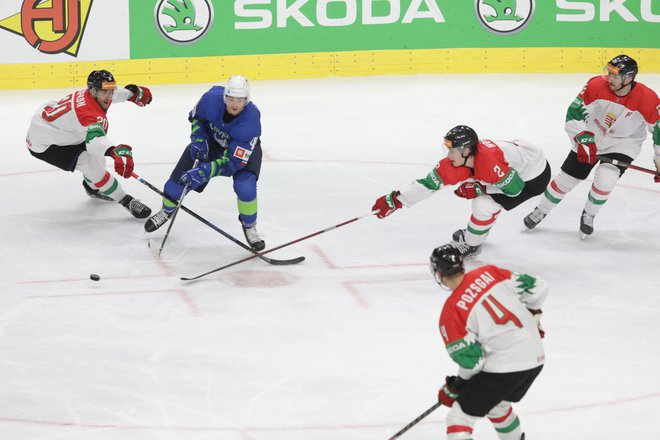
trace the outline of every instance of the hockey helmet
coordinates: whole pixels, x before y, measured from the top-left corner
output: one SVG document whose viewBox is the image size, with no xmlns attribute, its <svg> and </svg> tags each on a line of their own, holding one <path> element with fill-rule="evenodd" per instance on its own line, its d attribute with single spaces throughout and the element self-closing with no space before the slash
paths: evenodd
<svg viewBox="0 0 660 440">
<path fill-rule="evenodd" d="M 441 279 L 442 277 L 455 275 L 464 272 L 464 267 L 463 258 L 459 250 L 455 247 L 449 244 L 447 244 L 434 249 L 430 257 L 430 270 L 437 282 L 441 284 Z"/>
<path fill-rule="evenodd" d="M 466 149 L 469 152 L 468 157 L 475 153 L 478 143 L 478 137 L 476 132 L 471 128 L 465 125 L 458 125 L 453 128 L 445 135 L 444 142 L 445 146 L 450 149 L 455 148 L 462 152 Z"/>
<path fill-rule="evenodd" d="M 638 66 L 636 61 L 630 57 L 624 54 L 622 54 L 615 57 L 609 61 L 606 67 L 607 72 L 613 74 L 617 74 L 621 75 L 630 76 L 633 81 L 638 72 Z"/>
<path fill-rule="evenodd" d="M 114 78 L 111 72 L 104 70 L 95 70 L 90 73 L 88 77 L 87 82 L 88 89 L 93 90 L 115 90 L 117 86 Z"/>
<path fill-rule="evenodd" d="M 244 76 L 235 75 L 230 77 L 225 87 L 223 97 L 225 104 L 227 96 L 243 98 L 246 98 L 246 106 L 250 99 L 250 87 L 248 81 Z"/>
</svg>

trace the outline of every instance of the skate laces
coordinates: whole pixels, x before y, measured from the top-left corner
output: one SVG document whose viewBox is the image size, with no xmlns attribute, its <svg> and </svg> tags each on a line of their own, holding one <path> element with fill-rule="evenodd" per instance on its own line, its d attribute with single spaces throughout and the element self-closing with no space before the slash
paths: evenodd
<svg viewBox="0 0 660 440">
<path fill-rule="evenodd" d="M 583 211 L 582 216 L 582 224 L 591 227 L 593 227 L 595 215 L 591 215 L 589 214 L 585 211 Z"/>
<path fill-rule="evenodd" d="M 156 227 L 158 227 L 165 223 L 169 218 L 171 214 L 166 213 L 164 210 L 160 210 L 159 212 L 154 215 L 151 219 L 151 220 Z"/>
<path fill-rule="evenodd" d="M 457 241 L 450 244 L 455 248 L 458 249 L 460 253 L 464 256 L 470 254 L 478 248 L 473 246 L 468 245 L 465 241 Z"/>
<path fill-rule="evenodd" d="M 539 208 L 535 208 L 529 215 L 528 218 L 534 222 L 534 223 L 538 223 L 542 220 L 543 220 L 546 215 L 546 214 L 542 212 Z"/>
<path fill-rule="evenodd" d="M 256 243 L 254 242 L 262 241 L 262 239 L 260 235 L 257 231 L 255 226 L 248 228 L 247 227 L 243 227 L 245 235 L 247 239 L 250 243 Z"/>
</svg>

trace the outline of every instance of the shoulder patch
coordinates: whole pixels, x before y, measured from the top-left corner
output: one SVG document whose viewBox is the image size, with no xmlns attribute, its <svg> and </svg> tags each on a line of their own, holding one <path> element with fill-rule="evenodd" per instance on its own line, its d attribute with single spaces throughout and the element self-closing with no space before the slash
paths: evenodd
<svg viewBox="0 0 660 440">
<path fill-rule="evenodd" d="M 243 162 L 247 162 L 251 156 L 252 152 L 251 150 L 245 149 L 239 146 L 237 146 L 233 154 L 234 157 L 242 161 Z"/>
</svg>

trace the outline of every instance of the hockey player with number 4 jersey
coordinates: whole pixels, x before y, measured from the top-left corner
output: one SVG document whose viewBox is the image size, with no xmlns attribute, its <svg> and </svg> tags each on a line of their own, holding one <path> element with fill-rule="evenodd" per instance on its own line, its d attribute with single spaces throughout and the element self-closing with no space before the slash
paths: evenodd
<svg viewBox="0 0 660 440">
<path fill-rule="evenodd" d="M 136 218 L 147 218 L 151 212 L 149 208 L 125 192 L 115 177 L 106 170 L 106 157 L 113 158 L 115 171 L 124 178 L 130 178 L 133 170 L 132 148 L 124 144 L 114 145 L 107 136 L 108 126 L 107 111 L 113 102 L 131 101 L 142 108 L 153 100 L 149 88 L 129 84 L 124 88 L 118 88 L 112 74 L 106 70 L 95 70 L 90 73 L 87 80 L 87 89 L 79 90 L 58 101 L 50 101 L 40 107 L 32 118 L 26 140 L 29 151 L 33 156 L 65 171 L 79 171 L 84 175 L 83 186 L 87 194 L 91 197 L 120 203 L 124 207 Z"/>
<path fill-rule="evenodd" d="M 626 55 L 620 55 L 607 62 L 604 75 L 591 78 L 568 108 L 566 117 L 565 130 L 571 141 L 571 149 L 561 167 L 560 173 L 551 181 L 538 205 L 523 221 L 528 230 L 536 227 L 565 196 L 590 174 L 591 170 L 595 168 L 593 180 L 580 219 L 580 233 L 582 240 L 593 233 L 594 218 L 608 199 L 616 184 L 627 168 L 622 165 L 616 166 L 610 162 L 614 160 L 630 163 L 640 154 L 642 145 L 648 132 L 652 133 L 655 166 L 660 174 L 660 100 L 655 92 L 643 84 L 635 81 L 638 70 L 637 62 Z M 660 176 L 656 176 L 654 181 L 660 183 Z"/>
<path fill-rule="evenodd" d="M 466 229 L 460 229 L 454 232 L 452 244 L 460 250 L 464 258 L 473 258 L 480 253 L 481 247 L 502 209 L 511 210 L 532 197 L 540 195 L 550 180 L 551 173 L 550 168 L 541 149 L 523 140 L 499 141 L 480 139 L 471 127 L 460 125 L 451 129 L 445 136 L 444 143 L 448 150 L 447 155 L 425 178 L 414 181 L 406 189 L 392 192 L 380 197 L 372 207 L 378 218 L 384 218 L 403 206 L 409 207 L 428 197 L 438 190 L 451 185 L 462 184 L 454 191 L 457 196 L 472 200 L 472 213 Z"/>
<path fill-rule="evenodd" d="M 458 375 L 447 376 L 438 394 L 439 402 L 451 408 L 447 416 L 447 436 L 448 440 L 471 439 L 474 426 L 480 418 L 488 417 L 501 440 L 521 440 L 525 438 L 518 417 L 512 407 L 512 402 L 519 402 L 542 370 L 545 358 L 542 340 L 544 333 L 540 323 L 543 304 L 548 294 L 547 283 L 538 277 L 517 273 L 492 265 L 483 266 L 466 273 L 460 252 L 449 244 L 434 249 L 430 258 L 430 269 L 437 283 L 451 292 L 443 307 L 439 322 L 440 333 L 450 357 L 458 366 Z"/>
</svg>

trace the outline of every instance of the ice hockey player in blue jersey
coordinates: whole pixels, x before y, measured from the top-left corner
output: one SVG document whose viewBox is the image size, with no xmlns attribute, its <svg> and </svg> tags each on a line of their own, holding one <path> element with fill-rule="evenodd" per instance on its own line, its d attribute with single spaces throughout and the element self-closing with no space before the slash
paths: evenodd
<svg viewBox="0 0 660 440">
<path fill-rule="evenodd" d="M 233 177 L 233 189 L 236 194 L 240 222 L 247 241 L 253 250 L 260 251 L 265 248 L 265 242 L 261 239 L 256 230 L 257 216 L 257 185 L 262 159 L 260 140 L 261 131 L 260 112 L 251 100 L 248 80 L 241 76 L 232 76 L 225 87 L 215 86 L 204 94 L 188 116 L 191 126 L 191 142 L 185 149 L 164 187 L 167 198 L 163 198 L 163 205 L 161 210 L 148 219 L 145 225 L 146 232 L 152 232 L 165 224 L 174 211 L 186 184 L 190 185 L 189 190 L 202 193 L 211 178 L 218 176 Z M 194 167 L 195 160 L 199 160 L 198 166 Z"/>
</svg>

